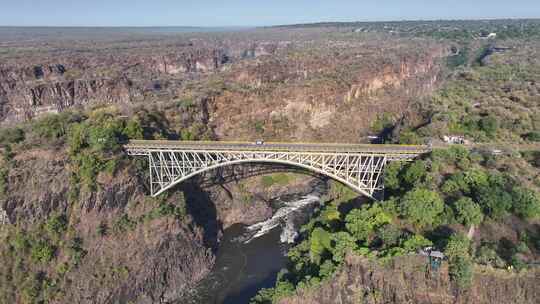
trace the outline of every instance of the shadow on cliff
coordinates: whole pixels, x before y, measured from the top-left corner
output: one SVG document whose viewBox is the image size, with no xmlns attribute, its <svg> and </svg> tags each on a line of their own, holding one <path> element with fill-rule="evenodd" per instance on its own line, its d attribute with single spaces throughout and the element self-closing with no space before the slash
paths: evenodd
<svg viewBox="0 0 540 304">
<path fill-rule="evenodd" d="M 198 182 L 202 187 L 221 186 L 228 183 L 236 182 L 252 177 L 275 173 L 296 173 L 314 177 L 321 178 L 320 174 L 301 168 L 292 166 L 276 164 L 256 163 L 251 164 L 235 165 L 218 168 L 210 172 L 199 177 Z"/>
<path fill-rule="evenodd" d="M 218 247 L 219 234 L 222 228 L 222 223 L 218 220 L 217 211 L 215 204 L 212 200 L 209 193 L 202 188 L 196 178 L 189 181 L 182 183 L 179 188 L 184 193 L 187 211 L 192 217 L 196 224 L 204 229 L 204 245 L 209 248 L 215 251 Z"/>
</svg>

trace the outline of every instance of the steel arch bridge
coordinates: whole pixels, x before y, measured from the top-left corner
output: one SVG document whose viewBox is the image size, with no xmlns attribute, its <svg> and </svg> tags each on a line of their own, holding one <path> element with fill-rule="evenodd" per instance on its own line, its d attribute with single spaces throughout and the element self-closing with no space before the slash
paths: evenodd
<svg viewBox="0 0 540 304">
<path fill-rule="evenodd" d="M 409 161 L 431 150 L 426 146 L 340 144 L 264 143 L 257 144 L 242 142 L 179 141 L 143 140 L 134 140 L 125 145 L 125 149 L 130 156 L 148 156 L 150 176 L 150 187 L 152 196 L 157 196 L 178 184 L 194 176 L 217 168 L 236 164 L 253 163 L 271 163 L 288 165 L 303 168 L 327 176 L 343 183 L 360 193 L 372 198 L 376 191 L 384 189 L 381 176 L 386 164 L 391 161 Z"/>
</svg>

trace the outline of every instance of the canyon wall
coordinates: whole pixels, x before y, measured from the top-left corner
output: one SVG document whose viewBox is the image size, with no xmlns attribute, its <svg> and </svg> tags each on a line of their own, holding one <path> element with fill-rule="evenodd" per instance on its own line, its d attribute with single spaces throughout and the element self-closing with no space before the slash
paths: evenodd
<svg viewBox="0 0 540 304">
<path fill-rule="evenodd" d="M 417 256 L 407 256 L 397 258 L 383 266 L 376 262 L 361 257 L 349 256 L 343 268 L 330 279 L 317 288 L 299 292 L 296 296 L 281 300 L 279 304 L 349 304 L 358 303 L 377 304 L 382 303 L 449 304 L 473 303 L 482 304 L 508 304 L 513 303 L 530 304 L 537 303 L 540 296 L 540 291 L 536 287 L 540 278 L 540 270 L 534 269 L 518 274 L 504 270 L 482 269 L 476 265 L 474 280 L 471 287 L 465 290 L 459 289 L 449 280 L 447 262 L 443 264 L 439 271 L 430 270 L 427 257 Z"/>
</svg>

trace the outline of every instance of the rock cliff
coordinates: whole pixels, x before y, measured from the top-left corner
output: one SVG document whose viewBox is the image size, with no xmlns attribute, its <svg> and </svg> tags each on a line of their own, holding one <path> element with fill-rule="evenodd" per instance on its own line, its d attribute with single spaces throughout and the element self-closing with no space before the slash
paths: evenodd
<svg viewBox="0 0 540 304">
<path fill-rule="evenodd" d="M 449 281 L 448 268 L 445 262 L 439 271 L 429 270 L 429 262 L 426 257 L 414 256 L 409 256 L 397 258 L 388 265 L 382 266 L 377 263 L 364 258 L 349 256 L 342 270 L 337 272 L 333 278 L 323 283 L 321 287 L 313 290 L 300 291 L 296 296 L 280 301 L 281 304 L 328 304 L 367 303 L 371 304 L 388 303 L 440 304 L 453 303 L 477 303 L 481 304 L 496 303 L 537 303 L 540 294 L 536 286 L 540 277 L 538 269 L 518 274 L 507 272 L 503 270 L 483 269 L 478 266 L 475 270 L 475 278 L 471 288 L 465 291 L 461 291 Z"/>
</svg>

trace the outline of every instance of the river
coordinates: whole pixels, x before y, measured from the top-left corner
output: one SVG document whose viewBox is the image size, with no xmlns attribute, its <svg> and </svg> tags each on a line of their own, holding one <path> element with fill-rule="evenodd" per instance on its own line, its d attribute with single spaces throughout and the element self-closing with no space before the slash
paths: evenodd
<svg viewBox="0 0 540 304">
<path fill-rule="evenodd" d="M 268 220 L 248 227 L 240 224 L 234 225 L 225 230 L 216 257 L 216 262 L 210 275 L 202 281 L 192 293 L 193 297 L 187 304 L 247 304 L 250 300 L 260 289 L 274 287 L 278 271 L 285 268 L 287 262 L 286 253 L 295 240 L 297 232 L 301 225 L 308 221 L 314 210 L 319 204 L 319 195 L 310 195 L 303 197 L 289 197 L 283 200 L 278 200 L 271 203 L 275 209 L 274 216 Z"/>
</svg>

